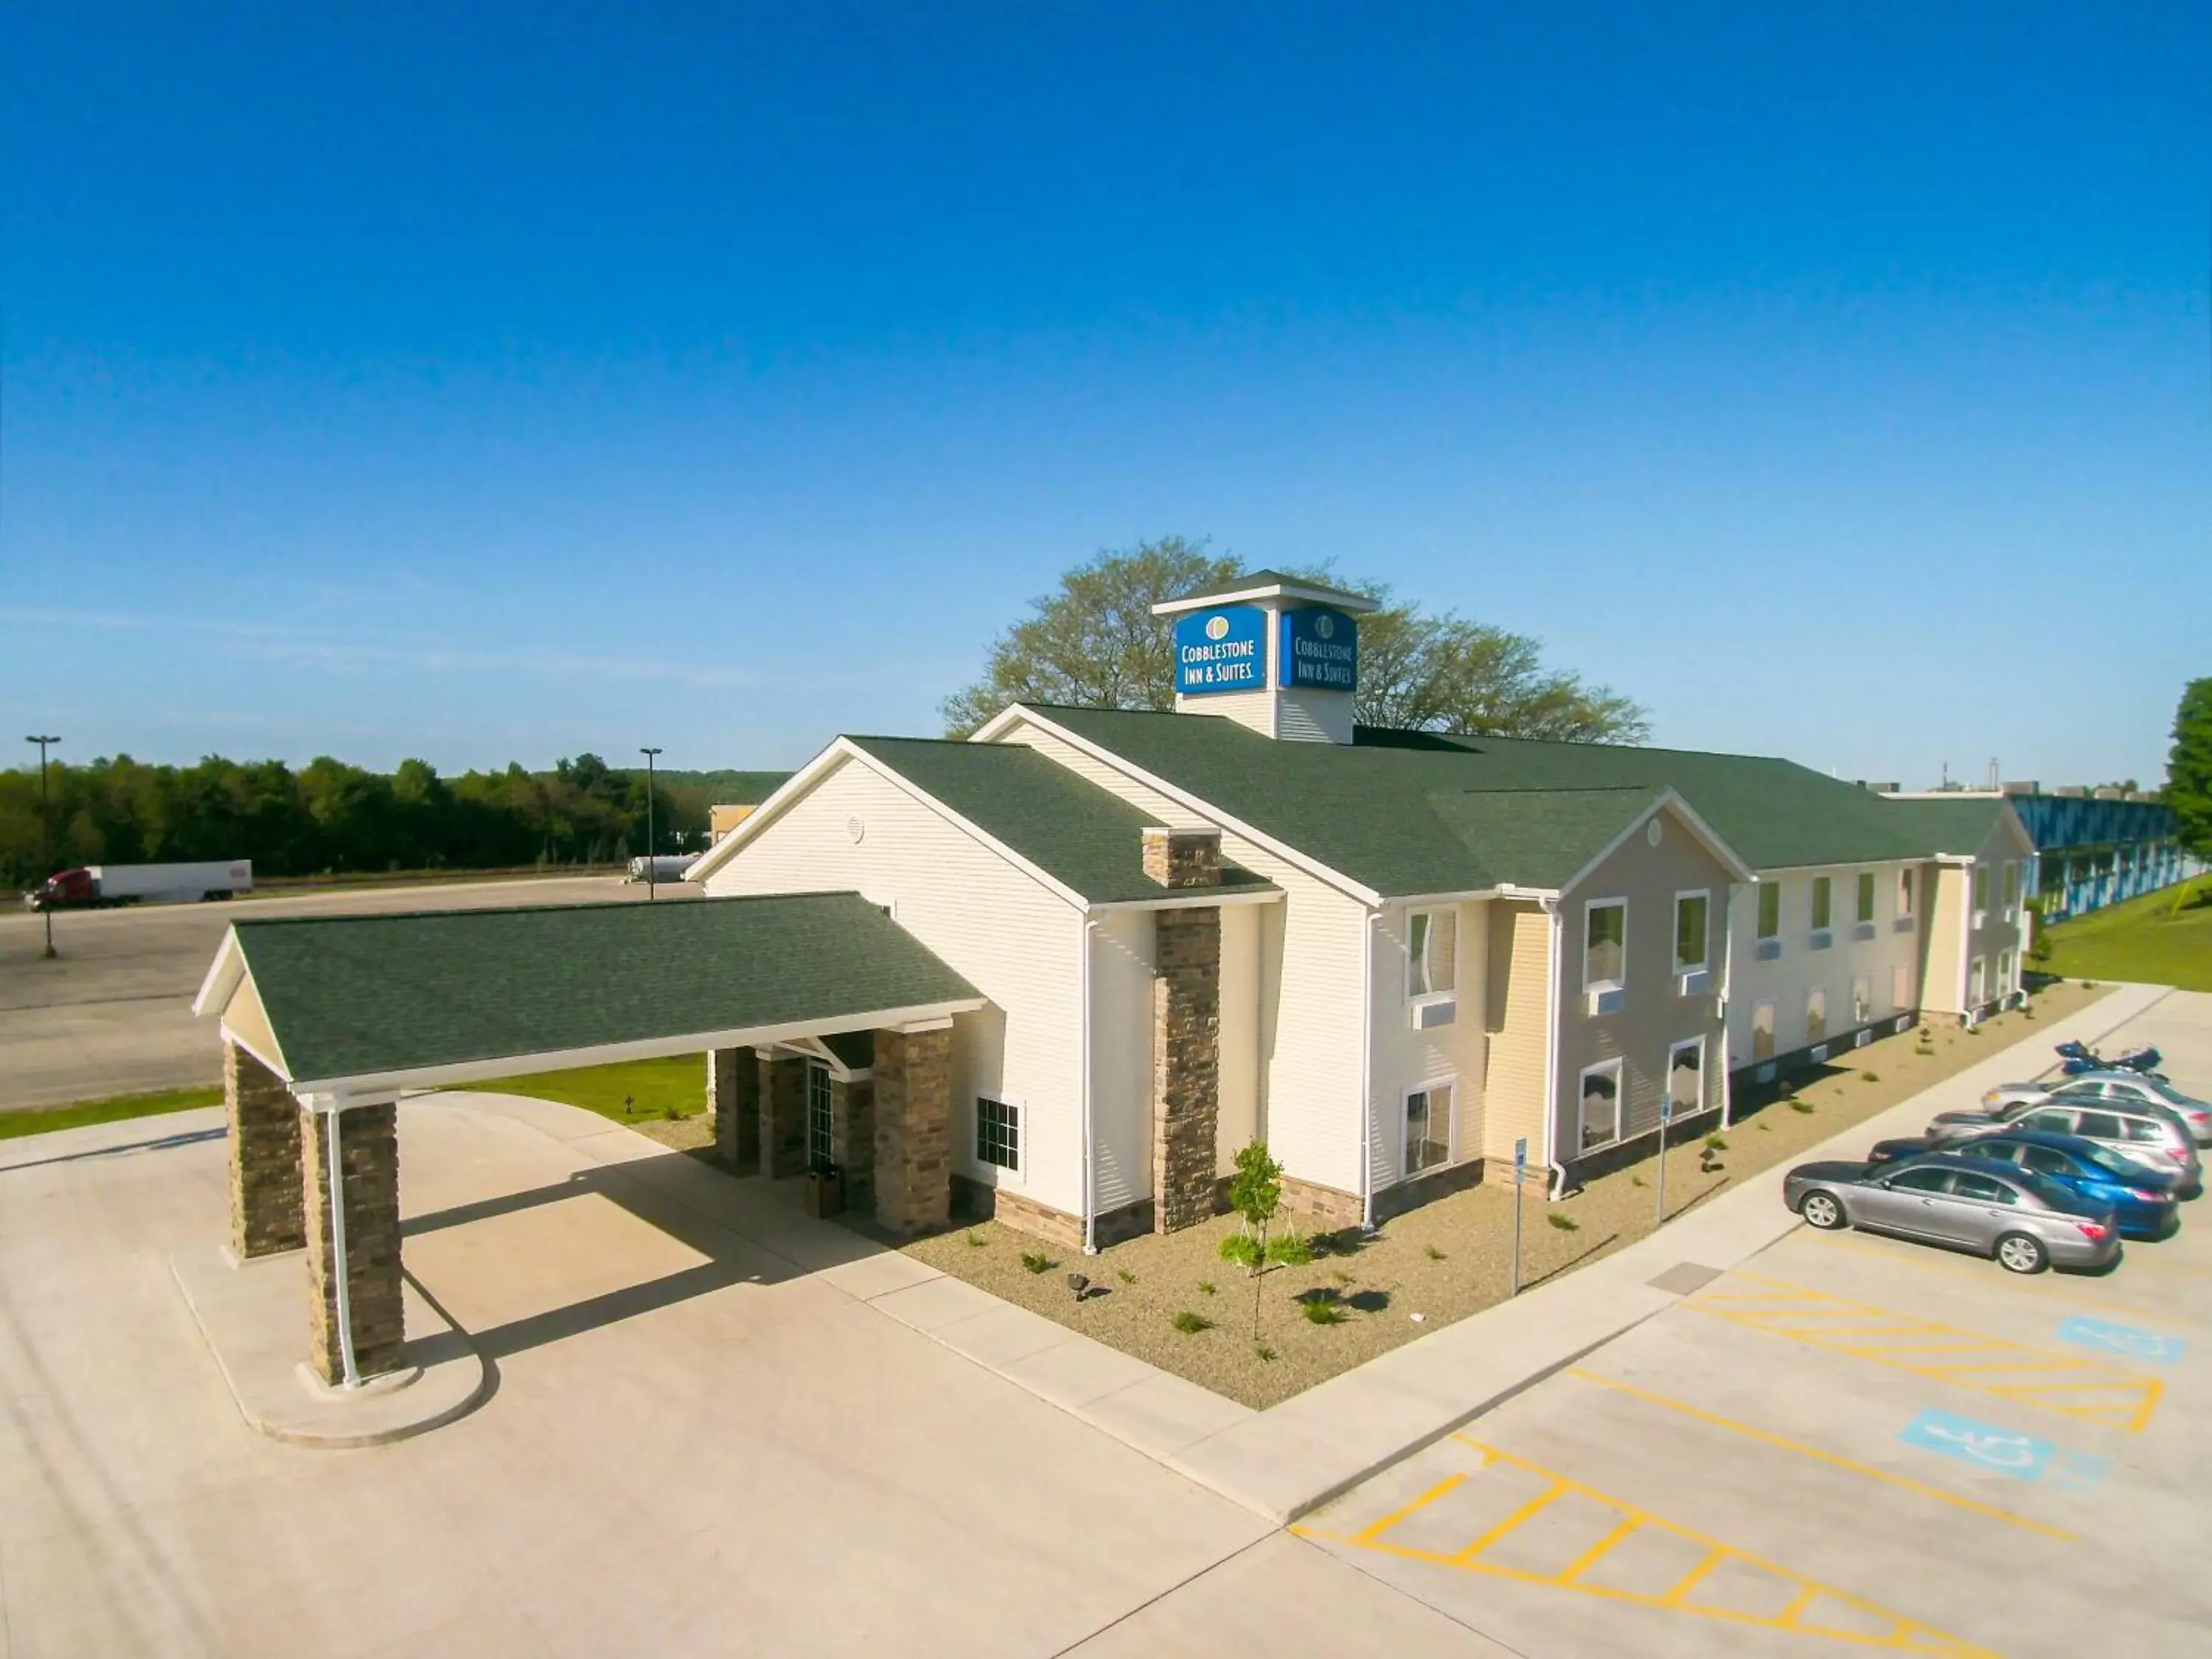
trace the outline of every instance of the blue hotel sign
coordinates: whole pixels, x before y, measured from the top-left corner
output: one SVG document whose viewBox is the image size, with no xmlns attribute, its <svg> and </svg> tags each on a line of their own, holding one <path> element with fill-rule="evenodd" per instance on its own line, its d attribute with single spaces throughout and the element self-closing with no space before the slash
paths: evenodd
<svg viewBox="0 0 2212 1659">
<path fill-rule="evenodd" d="M 1356 689 L 1358 655 L 1358 624 L 1351 616 L 1332 610 L 1316 608 L 1285 611 L 1280 617 L 1280 678 L 1284 686 L 1322 688 L 1351 692 Z"/>
<path fill-rule="evenodd" d="M 1185 696 L 1259 690 L 1266 685 L 1266 612 L 1255 606 L 1238 605 L 1186 614 L 1178 619 L 1173 630 L 1177 691 Z"/>
</svg>

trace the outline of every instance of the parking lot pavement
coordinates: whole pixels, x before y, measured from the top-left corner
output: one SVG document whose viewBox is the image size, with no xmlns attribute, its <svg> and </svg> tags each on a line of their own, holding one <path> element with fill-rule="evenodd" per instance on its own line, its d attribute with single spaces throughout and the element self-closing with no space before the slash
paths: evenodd
<svg viewBox="0 0 2212 1659">
<path fill-rule="evenodd" d="M 2202 1655 L 2212 1615 L 2201 1495 L 2212 1470 L 2206 1372 L 2212 1358 L 2212 1209 L 2200 1200 L 2174 1239 L 2130 1246 L 2119 1268 L 2105 1276 L 2011 1276 L 1988 1261 L 1860 1233 L 1833 1236 L 1802 1229 L 1505 1405 L 1310 1516 L 1294 1530 L 1340 1558 L 1532 1659 L 1557 1656 L 1790 1654 L 1849 1645 L 1938 1656 Z M 2113 1042 L 2159 1041 L 2181 1086 L 2212 1086 L 2212 997 L 2165 1004 Z"/>
</svg>

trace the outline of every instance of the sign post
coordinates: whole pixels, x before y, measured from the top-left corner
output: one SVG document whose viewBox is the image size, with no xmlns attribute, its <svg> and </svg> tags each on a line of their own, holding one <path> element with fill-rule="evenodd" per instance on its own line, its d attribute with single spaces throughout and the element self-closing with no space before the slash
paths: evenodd
<svg viewBox="0 0 2212 1659">
<path fill-rule="evenodd" d="M 1673 1105 L 1671 1091 L 1662 1091 L 1660 1107 L 1659 1147 L 1655 1217 L 1655 1225 L 1663 1221 L 1665 1213 L 1666 1166 L 1665 1158 Z"/>
<path fill-rule="evenodd" d="M 1524 1137 L 1516 1139 L 1514 1153 L 1512 1267 L 1511 1272 L 1511 1296 L 1517 1297 L 1522 1282 L 1522 1188 L 1525 1172 L 1528 1143 Z"/>
</svg>

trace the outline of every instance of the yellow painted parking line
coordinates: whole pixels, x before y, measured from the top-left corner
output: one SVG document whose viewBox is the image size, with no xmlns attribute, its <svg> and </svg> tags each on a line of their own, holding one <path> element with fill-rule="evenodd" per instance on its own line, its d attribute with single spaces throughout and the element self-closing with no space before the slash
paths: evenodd
<svg viewBox="0 0 2212 1659">
<path fill-rule="evenodd" d="M 1862 1304 L 1791 1283 L 1737 1271 L 1719 1283 L 1733 1288 L 1705 1290 L 1680 1304 L 1705 1316 L 1763 1330 L 1869 1363 L 1901 1370 L 2133 1434 L 2146 1428 L 2163 1395 L 2163 1381 L 2123 1366 Z"/>
<path fill-rule="evenodd" d="M 1463 1474 L 1454 1474 L 1428 1491 L 1378 1520 L 1349 1541 L 1364 1542 L 1398 1524 L 1428 1504 L 1441 1498 L 1462 1484 L 1467 1479 Z"/>
<path fill-rule="evenodd" d="M 1569 1376 L 1621 1393 L 1746 1437 L 1942 1503 L 2067 1542 L 2080 1542 L 2080 1535 L 1889 1471 L 1873 1467 L 1778 1433 L 1720 1415 L 1614 1378 L 1577 1368 L 1568 1371 Z"/>
<path fill-rule="evenodd" d="M 1493 1471 L 1536 1477 L 1545 1490 L 1467 1546 L 1448 1552 L 1394 1542 L 1387 1537 L 1395 1516 L 1346 1536 L 1300 1523 L 1289 1528 L 1295 1534 L 1440 1566 L 1671 1613 L 1833 1640 L 1850 1645 L 1926 1656 L 1929 1659 L 1999 1659 L 1990 1650 L 1638 1507 L 1547 1468 L 1460 1434 L 1451 1438 L 1482 1455 L 1474 1481 Z M 1602 1538 L 1556 1569 L 1509 1565 L 1484 1559 L 1485 1553 L 1559 1498 L 1571 1496 L 1612 1515 L 1613 1524 Z M 1586 1575 L 1626 1540 L 1650 1531 L 1696 1549 L 1698 1559 L 1662 1586 L 1646 1590 L 1589 1582 Z M 1790 1592 L 1779 1612 L 1762 1612 L 1710 1595 L 1713 1573 L 1728 1566 L 1739 1599 L 1771 1601 L 1778 1587 Z M 1556 1541 L 1540 1538 L 1528 1541 L 1536 1550 Z"/>
</svg>

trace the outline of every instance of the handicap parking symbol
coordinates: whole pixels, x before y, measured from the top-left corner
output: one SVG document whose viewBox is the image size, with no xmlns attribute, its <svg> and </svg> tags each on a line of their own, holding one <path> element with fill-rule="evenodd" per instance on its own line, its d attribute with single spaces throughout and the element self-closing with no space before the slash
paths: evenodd
<svg viewBox="0 0 2212 1659">
<path fill-rule="evenodd" d="M 2103 1457 L 2075 1453 L 2043 1439 L 1932 1407 L 1917 1415 L 1899 1437 L 1907 1444 L 1961 1460 L 1983 1469 L 2024 1481 L 2041 1482 L 2058 1489 L 2077 1492 L 2091 1490 L 2103 1480 L 2109 1460 Z"/>
<path fill-rule="evenodd" d="M 2151 1331 L 2086 1317 L 2070 1317 L 2062 1322 L 2056 1333 L 2060 1341 L 2154 1364 L 2172 1364 L 2180 1358 L 2187 1346 L 2183 1340 L 2164 1336 Z"/>
</svg>

